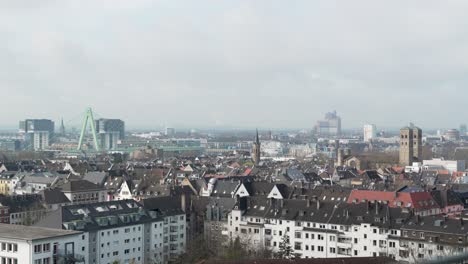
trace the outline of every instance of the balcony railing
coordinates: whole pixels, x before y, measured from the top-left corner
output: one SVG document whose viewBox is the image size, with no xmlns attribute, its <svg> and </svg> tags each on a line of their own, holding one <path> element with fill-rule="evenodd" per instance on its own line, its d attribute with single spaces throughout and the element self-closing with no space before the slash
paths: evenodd
<svg viewBox="0 0 468 264">
<path fill-rule="evenodd" d="M 85 255 L 73 254 L 66 253 L 62 251 L 58 251 L 54 256 L 57 260 L 59 260 L 63 261 L 58 263 L 71 264 L 85 263 Z"/>
</svg>

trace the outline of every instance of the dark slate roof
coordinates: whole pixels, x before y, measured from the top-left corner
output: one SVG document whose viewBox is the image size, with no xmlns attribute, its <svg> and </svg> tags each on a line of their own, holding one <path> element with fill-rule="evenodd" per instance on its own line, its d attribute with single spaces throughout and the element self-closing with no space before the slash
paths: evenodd
<svg viewBox="0 0 468 264">
<path fill-rule="evenodd" d="M 164 197 L 156 197 L 145 199 L 141 201 L 144 208 L 147 210 L 160 212 L 165 215 L 177 215 L 183 213 L 181 200 L 181 196 L 175 196 L 177 197 L 170 196 L 166 196 Z"/>
<path fill-rule="evenodd" d="M 88 172 L 84 175 L 83 179 L 93 183 L 97 185 L 99 185 L 103 184 L 107 176 L 106 172 L 102 172 L 94 171 L 92 172 Z"/>
<path fill-rule="evenodd" d="M 271 191 L 275 185 L 274 183 L 266 182 L 245 182 L 243 183 L 246 188 L 248 192 L 251 196 L 267 196 Z"/>
<path fill-rule="evenodd" d="M 403 230 L 420 231 L 440 233 L 460 235 L 464 236 L 468 235 L 468 222 L 455 219 L 446 218 L 439 216 L 430 216 L 426 217 L 414 217 L 400 228 Z"/>
<path fill-rule="evenodd" d="M 156 212 L 150 212 L 142 207 L 142 205 L 132 200 L 121 200 L 115 201 L 67 206 L 62 207 L 61 218 L 63 224 L 63 228 L 66 229 L 65 223 L 72 223 L 76 225 L 75 230 L 85 231 L 98 230 L 112 228 L 129 225 L 130 224 L 143 223 L 156 221 L 161 219 L 161 215 Z M 99 224 L 99 219 L 108 219 L 112 217 L 115 221 L 114 223 L 109 222 L 103 226 Z M 135 218 L 126 223 L 123 220 L 123 216 L 135 215 Z M 57 218 L 57 214 L 53 214 L 48 219 Z"/>
<path fill-rule="evenodd" d="M 297 169 L 293 168 L 289 168 L 288 170 L 287 168 L 287 177 L 288 177 L 293 181 L 305 181 L 307 180 L 302 172 L 301 172 Z"/>
<path fill-rule="evenodd" d="M 63 193 L 63 192 L 58 189 L 47 189 L 42 192 L 42 195 L 46 204 L 59 204 L 70 203 L 70 201 Z"/>
<path fill-rule="evenodd" d="M 374 181 L 379 181 L 383 179 L 379 176 L 377 171 L 373 170 L 369 170 L 365 172 L 363 176 L 368 178 L 369 180 Z"/>
<path fill-rule="evenodd" d="M 435 190 L 437 191 L 432 191 L 431 194 L 436 202 L 442 207 L 457 205 L 459 205 L 463 204 L 460 198 L 454 191 L 450 190 Z"/>
<path fill-rule="evenodd" d="M 215 185 L 212 194 L 212 196 L 226 197 L 232 197 L 240 184 L 241 183 L 237 181 L 225 180 L 218 180 Z"/>
<path fill-rule="evenodd" d="M 340 203 L 322 202 L 318 200 L 313 201 L 309 200 L 273 200 L 257 198 L 255 199 L 247 199 L 246 204 L 245 216 L 263 217 L 273 219 L 321 223 L 330 223 L 340 225 L 348 225 L 366 223 L 377 226 L 398 229 L 410 216 L 409 211 L 398 208 L 390 208 L 386 205 L 377 203 L 354 204 Z"/>
<path fill-rule="evenodd" d="M 86 180 L 73 180 L 71 181 L 65 182 L 64 184 L 59 187 L 63 192 L 83 192 L 97 190 L 103 190 L 102 188 L 93 183 Z"/>
</svg>

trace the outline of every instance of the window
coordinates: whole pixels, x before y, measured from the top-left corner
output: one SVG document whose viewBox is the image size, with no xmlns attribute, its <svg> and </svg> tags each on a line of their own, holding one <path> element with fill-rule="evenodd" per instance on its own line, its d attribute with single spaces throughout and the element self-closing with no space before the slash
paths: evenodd
<svg viewBox="0 0 468 264">
<path fill-rule="evenodd" d="M 49 252 L 50 250 L 50 243 L 46 243 L 48 244 L 43 244 L 43 252 Z"/>
<path fill-rule="evenodd" d="M 322 246 L 318 246 L 317 249 L 319 252 L 323 252 L 324 251 L 324 247 Z"/>
<path fill-rule="evenodd" d="M 294 249 L 297 250 L 302 250 L 302 244 L 299 242 L 295 242 Z"/>
<path fill-rule="evenodd" d="M 41 253 L 42 251 L 42 245 L 35 245 L 34 248 L 34 253 Z"/>
<path fill-rule="evenodd" d="M 332 254 L 336 253 L 336 248 L 330 248 L 330 253 L 334 253 Z"/>
</svg>

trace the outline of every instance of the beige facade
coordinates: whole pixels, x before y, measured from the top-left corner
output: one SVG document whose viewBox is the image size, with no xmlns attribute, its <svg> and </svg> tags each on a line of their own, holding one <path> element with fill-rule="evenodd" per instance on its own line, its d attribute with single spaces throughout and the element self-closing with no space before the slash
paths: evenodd
<svg viewBox="0 0 468 264">
<path fill-rule="evenodd" d="M 400 159 L 400 165 L 406 166 L 410 166 L 413 162 L 422 161 L 422 130 L 417 127 L 405 127 L 400 130 L 400 151 L 399 155 Z"/>
</svg>

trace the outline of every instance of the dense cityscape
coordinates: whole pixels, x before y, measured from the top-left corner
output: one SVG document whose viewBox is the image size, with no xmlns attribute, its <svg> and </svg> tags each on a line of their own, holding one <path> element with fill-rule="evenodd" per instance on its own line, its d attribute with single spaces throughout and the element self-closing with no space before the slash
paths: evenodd
<svg viewBox="0 0 468 264">
<path fill-rule="evenodd" d="M 64 122 L 47 119 L 26 119 L 19 122 L 18 131 L 0 132 L 0 219 L 1 263 L 17 264 L 22 263 L 229 263 L 255 263 L 263 259 L 270 263 L 278 263 L 282 260 L 309 261 L 297 263 L 326 263 L 321 261 L 336 259 L 344 263 L 389 263 L 393 261 L 413 263 L 456 255 L 468 251 L 468 235 L 463 222 L 468 219 L 465 209 L 468 205 L 468 172 L 465 166 L 468 156 L 468 137 L 466 125 L 460 125 L 459 129 L 436 130 L 432 135 L 411 123 L 397 131 L 380 130 L 373 124 L 365 124 L 360 131 L 346 132 L 341 125 L 341 118 L 336 111 L 328 113 L 310 129 L 297 131 L 255 130 L 230 130 L 208 131 L 167 127 L 159 131 L 126 131 L 124 120 L 102 118 L 96 120 L 90 107 L 83 113 L 81 130 L 68 128 Z"/>
<path fill-rule="evenodd" d="M 468 1 L 280 0 L 47 0 L 0 0 L 0 264 L 447 264 L 468 264 L 468 112 L 464 107 L 468 93 Z"/>
</svg>

